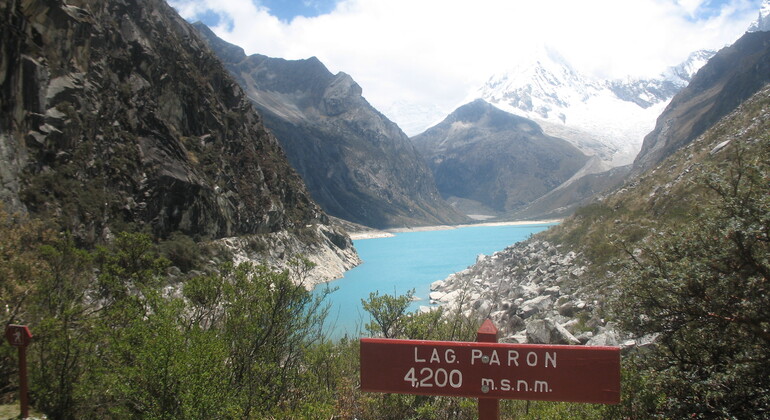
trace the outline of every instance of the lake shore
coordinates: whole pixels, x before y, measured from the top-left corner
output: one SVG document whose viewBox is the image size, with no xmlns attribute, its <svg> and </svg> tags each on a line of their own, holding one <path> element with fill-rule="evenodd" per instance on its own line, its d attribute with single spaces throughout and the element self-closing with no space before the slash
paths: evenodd
<svg viewBox="0 0 770 420">
<path fill-rule="evenodd" d="M 526 225 L 552 223 L 559 223 L 563 219 L 552 219 L 548 220 L 517 221 L 491 222 L 485 222 L 456 225 L 443 225 L 427 226 L 411 227 L 395 228 L 383 230 L 370 230 L 354 232 L 348 232 L 352 240 L 373 239 L 378 238 L 393 237 L 396 233 L 413 232 L 418 232 L 457 229 L 466 227 L 487 226 L 507 226 Z"/>
</svg>

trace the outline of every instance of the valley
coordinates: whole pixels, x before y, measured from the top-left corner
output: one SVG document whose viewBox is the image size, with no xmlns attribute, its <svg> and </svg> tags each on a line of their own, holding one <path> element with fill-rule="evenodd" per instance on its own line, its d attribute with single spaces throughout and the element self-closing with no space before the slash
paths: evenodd
<svg viewBox="0 0 770 420">
<path fill-rule="evenodd" d="M 695 35 L 696 24 L 744 25 L 735 13 L 751 6 L 754 22 L 727 46 L 680 53 L 656 75 L 619 77 L 578 68 L 579 57 L 539 39 L 524 54 L 514 45 L 498 52 L 518 59 L 516 66 L 488 66 L 486 78 L 470 77 L 466 68 L 484 67 L 476 50 L 499 40 L 488 37 L 467 50 L 473 31 L 429 47 L 414 30 L 414 49 L 422 54 L 407 64 L 370 54 L 381 46 L 370 44 L 356 50 L 360 65 L 338 66 L 352 39 L 370 34 L 366 24 L 347 34 L 348 22 L 375 2 L 336 2 L 319 14 L 274 21 L 269 39 L 243 46 L 232 43 L 243 22 L 213 5 L 192 0 L 0 0 L 0 297 L 5 325 L 29 325 L 30 400 L 35 412 L 52 419 L 123 418 L 477 418 L 476 406 L 462 399 L 363 392 L 360 385 L 359 337 L 377 337 L 420 340 L 473 341 L 482 320 L 493 320 L 502 343 L 619 347 L 624 368 L 620 405 L 504 401 L 503 418 L 764 418 L 770 409 L 770 290 L 770 30 L 770 1 L 698 3 L 650 29 L 648 36 L 677 21 Z M 435 106 L 415 106 L 419 85 L 412 82 L 413 97 L 397 86 L 374 86 L 368 67 L 423 76 L 425 62 L 443 62 L 444 44 L 451 44 L 452 78 L 440 68 L 425 85 L 445 91 L 470 87 L 444 84 L 462 77 L 482 82 L 441 119 L 435 117 L 455 93 L 435 97 Z M 5 345 L 0 352 L 0 397 L 13 402 L 21 387 L 15 349 Z M 411 136 L 370 102 L 368 94 L 389 89 L 404 94 L 387 112 L 408 122 Z M 326 37 L 330 21 L 340 24 L 332 43 L 297 45 L 297 28 Z M 244 2 L 243 16 L 275 19 L 268 4 Z M 265 55 L 291 44 L 297 48 L 289 59 Z M 434 354 L 414 354 L 415 361 L 428 364 Z M 389 33 L 394 52 L 402 33 Z M 513 377 L 494 385 L 513 390 Z M 500 363 L 522 362 L 509 352 Z M 523 383 L 546 393 L 544 382 Z M 380 11 L 403 10 L 395 1 Z M 442 23 L 432 15 L 420 24 Z"/>
</svg>

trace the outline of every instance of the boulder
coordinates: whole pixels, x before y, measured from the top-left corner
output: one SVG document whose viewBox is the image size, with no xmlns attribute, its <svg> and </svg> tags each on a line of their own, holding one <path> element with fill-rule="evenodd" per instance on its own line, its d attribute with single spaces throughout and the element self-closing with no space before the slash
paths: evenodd
<svg viewBox="0 0 770 420">
<path fill-rule="evenodd" d="M 542 295 L 544 296 L 539 296 L 524 302 L 522 304 L 519 310 L 519 315 L 523 318 L 527 318 L 548 308 L 552 303 L 552 297 L 547 295 Z"/>
<path fill-rule="evenodd" d="M 442 299 L 446 294 L 446 293 L 436 291 L 429 293 L 429 299 L 434 301 L 438 301 Z"/>
<path fill-rule="evenodd" d="M 589 331 L 577 335 L 576 337 L 580 342 L 580 343 L 584 345 L 594 337 L 594 336 L 593 332 Z"/>
<path fill-rule="evenodd" d="M 559 306 L 558 311 L 559 314 L 570 317 L 574 316 L 577 310 L 577 308 L 575 302 L 569 301 Z"/>
<path fill-rule="evenodd" d="M 461 289 L 456 289 L 446 294 L 438 300 L 445 303 L 449 303 L 453 302 L 459 298 L 464 293 Z"/>
<path fill-rule="evenodd" d="M 512 315 L 508 320 L 507 327 L 509 331 L 516 331 L 520 330 L 526 326 L 524 320 L 520 317 L 516 315 Z"/>
<path fill-rule="evenodd" d="M 478 299 L 474 304 L 474 309 L 476 309 L 477 313 L 479 313 L 483 315 L 488 315 L 492 307 L 491 303 L 488 300 L 484 299 Z M 475 305 L 478 304 L 478 306 Z"/>
<path fill-rule="evenodd" d="M 586 344 L 588 346 L 617 346 L 621 344 L 621 339 L 618 333 L 614 330 L 607 329 L 591 338 Z"/>
<path fill-rule="evenodd" d="M 526 331 L 527 341 L 534 344 L 554 344 L 577 345 L 581 342 L 564 328 L 549 319 L 541 319 L 532 321 L 527 323 Z"/>
</svg>

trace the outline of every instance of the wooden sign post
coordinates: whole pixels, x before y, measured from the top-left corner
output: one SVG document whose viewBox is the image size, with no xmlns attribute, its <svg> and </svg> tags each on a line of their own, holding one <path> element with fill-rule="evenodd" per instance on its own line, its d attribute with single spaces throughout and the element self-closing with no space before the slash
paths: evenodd
<svg viewBox="0 0 770 420">
<path fill-rule="evenodd" d="M 20 409 L 20 417 L 23 419 L 29 417 L 28 402 L 28 382 L 26 356 L 26 348 L 30 343 L 32 336 L 27 326 L 10 324 L 6 326 L 5 332 L 5 336 L 10 345 L 18 348 L 19 361 Z"/>
<path fill-rule="evenodd" d="M 494 420 L 499 419 L 499 399 L 482 397 L 478 399 L 478 411 L 480 420 Z M 498 339 L 498 331 L 490 319 L 486 319 L 477 332 L 477 342 L 497 343 Z"/>
<path fill-rule="evenodd" d="M 361 390 L 375 392 L 452 396 L 478 398 L 480 420 L 499 418 L 499 399 L 537 400 L 617 404 L 620 400 L 620 349 L 616 347 L 601 347 L 497 343 L 497 328 L 487 319 L 478 331 L 477 342 L 453 342 L 364 338 L 360 340 Z"/>
</svg>

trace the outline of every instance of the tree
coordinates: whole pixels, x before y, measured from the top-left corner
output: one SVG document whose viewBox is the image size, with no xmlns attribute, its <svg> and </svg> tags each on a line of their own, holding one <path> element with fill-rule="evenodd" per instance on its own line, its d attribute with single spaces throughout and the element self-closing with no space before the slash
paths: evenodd
<svg viewBox="0 0 770 420">
<path fill-rule="evenodd" d="M 650 370 L 656 373 L 661 388 L 668 397 L 664 410 L 673 417 L 764 418 L 770 410 L 770 233 L 770 144 L 766 139 L 750 149 L 736 145 L 725 163 L 713 162 L 706 166 L 702 180 L 710 192 L 699 206 L 699 211 L 691 223 L 674 227 L 653 236 L 639 249 L 627 250 L 630 260 L 621 271 L 622 289 L 614 308 L 625 328 L 639 335 L 658 334 L 658 347 L 653 358 L 646 359 Z"/>
<path fill-rule="evenodd" d="M 0 203 L 0 264 L 0 306 L 4 309 L 3 326 L 13 323 L 20 324 L 29 324 L 28 304 L 36 289 L 36 282 L 42 277 L 48 275 L 49 271 L 46 263 L 38 251 L 41 244 L 49 244 L 56 239 L 55 232 L 45 224 L 17 214 L 8 214 Z M 9 346 L 0 346 L 0 393 L 17 392 L 18 364 L 15 349 Z"/>
<path fill-rule="evenodd" d="M 397 296 L 385 294 L 380 296 L 378 291 L 370 293 L 368 300 L 361 300 L 363 308 L 371 315 L 372 321 L 365 327 L 373 334 L 380 334 L 386 338 L 394 338 L 398 336 L 402 333 L 403 327 L 402 322 L 409 304 L 412 302 L 415 291 L 413 288 L 404 295 Z"/>
<path fill-rule="evenodd" d="M 35 340 L 31 350 L 34 367 L 32 371 L 32 390 L 37 408 L 49 413 L 53 419 L 78 418 L 77 414 L 84 402 L 78 395 L 81 391 L 79 387 L 91 362 L 96 342 L 92 334 L 95 327 L 95 308 L 86 305 L 88 287 L 93 278 L 91 254 L 77 248 L 69 235 L 64 235 L 59 239 L 38 249 L 49 270 L 38 277 L 35 289 L 27 306 L 28 312 L 27 319 L 34 327 Z"/>
</svg>

